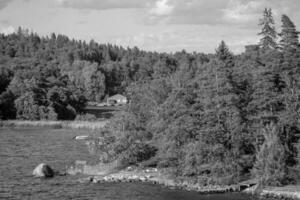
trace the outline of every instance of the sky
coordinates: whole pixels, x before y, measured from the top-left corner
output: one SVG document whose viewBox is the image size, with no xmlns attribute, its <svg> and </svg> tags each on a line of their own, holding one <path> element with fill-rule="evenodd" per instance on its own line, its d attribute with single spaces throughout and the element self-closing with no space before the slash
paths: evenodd
<svg viewBox="0 0 300 200">
<path fill-rule="evenodd" d="M 132 47 L 136 46 L 145 50 L 163 52 L 173 52 L 180 51 L 184 49 L 189 52 L 197 51 L 195 52 L 213 53 L 221 40 L 225 41 L 233 53 L 239 53 L 243 51 L 245 45 L 258 43 L 259 39 L 258 33 L 260 29 L 258 25 L 262 12 L 265 7 L 272 8 L 278 31 L 280 31 L 281 22 L 280 19 L 282 14 L 288 15 L 300 31 L 300 22 L 300 0 L 0 0 L 0 32 L 7 34 L 13 32 L 20 26 L 28 29 L 41 35 L 49 35 L 53 32 L 67 35 L 72 38 L 89 41 L 93 38 L 96 42 L 103 43 L 110 43 L 127 47 Z"/>
</svg>

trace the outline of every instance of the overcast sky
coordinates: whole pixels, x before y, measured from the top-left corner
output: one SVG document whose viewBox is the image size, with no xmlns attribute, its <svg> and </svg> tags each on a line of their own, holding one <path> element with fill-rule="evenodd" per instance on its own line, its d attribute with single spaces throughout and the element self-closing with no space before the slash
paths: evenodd
<svg viewBox="0 0 300 200">
<path fill-rule="evenodd" d="M 0 32 L 9 33 L 15 30 L 20 26 L 27 28 L 42 35 L 49 34 L 53 32 L 65 34 L 73 38 L 85 40 L 89 41 L 91 39 L 101 43 L 111 43 L 128 47 L 137 46 L 142 49 L 163 52 L 173 52 L 185 49 L 189 52 L 193 51 L 210 53 L 214 51 L 221 40 L 225 40 L 233 52 L 237 53 L 244 50 L 244 45 L 256 43 L 259 39 L 257 35 L 259 31 L 258 22 L 264 8 L 269 7 L 273 9 L 274 16 L 279 30 L 280 28 L 280 16 L 284 14 L 288 15 L 300 31 L 300 0 L 0 0 Z"/>
</svg>

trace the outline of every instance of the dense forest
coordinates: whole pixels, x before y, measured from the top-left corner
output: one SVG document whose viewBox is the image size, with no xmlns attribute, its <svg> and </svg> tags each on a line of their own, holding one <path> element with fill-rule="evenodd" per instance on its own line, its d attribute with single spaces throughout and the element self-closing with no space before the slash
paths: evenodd
<svg viewBox="0 0 300 200">
<path fill-rule="evenodd" d="M 259 35 L 261 39 L 259 44 L 246 46 L 245 51 L 237 56 L 232 53 L 223 40 L 217 48 L 215 54 L 189 53 L 183 51 L 172 54 L 142 51 L 137 48 L 124 48 L 111 45 L 100 45 L 93 41 L 88 42 L 71 40 L 66 36 L 53 34 L 49 37 L 42 37 L 21 28 L 15 33 L 8 35 L 0 35 L 0 118 L 5 119 L 50 120 L 70 120 L 83 113 L 87 101 L 102 101 L 108 96 L 118 93 L 124 94 L 131 100 L 125 110 L 116 114 L 102 134 L 104 139 L 99 142 L 99 154 L 101 162 L 110 162 L 117 159 L 126 164 L 142 163 L 149 166 L 167 167 L 174 169 L 174 175 L 193 178 L 196 182 L 204 184 L 229 184 L 253 177 L 259 178 L 262 184 L 279 185 L 297 181 L 299 175 L 300 147 L 297 142 L 299 135 L 300 99 L 300 47 L 296 27 L 288 16 L 283 15 L 281 19 L 281 30 L 277 32 L 271 9 L 265 9 L 259 23 L 260 27 Z"/>
</svg>

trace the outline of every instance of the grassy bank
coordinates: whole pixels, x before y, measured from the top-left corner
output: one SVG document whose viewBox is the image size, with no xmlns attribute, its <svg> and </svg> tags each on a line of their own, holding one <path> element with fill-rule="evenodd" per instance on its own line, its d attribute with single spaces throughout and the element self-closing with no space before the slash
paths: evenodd
<svg viewBox="0 0 300 200">
<path fill-rule="evenodd" d="M 108 121 L 107 120 L 101 121 L 95 121 L 91 122 L 85 121 L 32 121 L 12 120 L 8 120 L 6 121 L 2 121 L 0 122 L 0 126 L 7 127 L 42 127 L 61 128 L 65 128 L 80 129 L 84 129 L 95 130 L 100 129 L 104 127 Z"/>
</svg>

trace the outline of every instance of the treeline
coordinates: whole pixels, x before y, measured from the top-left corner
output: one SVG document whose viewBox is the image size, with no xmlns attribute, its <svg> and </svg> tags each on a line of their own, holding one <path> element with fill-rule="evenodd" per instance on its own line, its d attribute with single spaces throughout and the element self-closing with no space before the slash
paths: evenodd
<svg viewBox="0 0 300 200">
<path fill-rule="evenodd" d="M 100 102 L 109 96 L 119 93 L 124 94 L 127 88 L 131 83 L 149 78 L 154 74 L 159 74 L 165 63 L 175 62 L 171 55 L 167 54 L 161 54 L 154 52 L 145 52 L 137 48 L 127 49 L 109 44 L 103 45 L 94 42 L 93 40 L 88 43 L 81 41 L 71 40 L 66 36 L 53 34 L 49 37 L 42 37 L 25 29 L 19 28 L 17 32 L 9 35 L 0 34 L 0 119 L 53 120 L 57 119 L 62 120 L 68 120 L 73 119 L 78 115 L 82 114 L 87 101 L 95 101 Z M 194 54 L 200 59 L 205 58 L 205 54 Z"/>
<path fill-rule="evenodd" d="M 245 52 L 236 56 L 232 54 L 223 40 L 213 55 L 206 55 L 190 54 L 182 52 L 159 59 L 154 65 L 148 75 L 141 79 L 136 80 L 125 89 L 130 98 L 131 102 L 127 109 L 114 118 L 103 134 L 104 138 L 99 145 L 101 162 L 108 162 L 118 159 L 124 164 L 131 164 L 140 163 L 147 166 L 169 167 L 173 169 L 176 176 L 190 177 L 196 182 L 203 184 L 232 184 L 253 177 L 258 179 L 262 184 L 271 185 L 281 185 L 297 181 L 299 177 L 299 163 L 300 159 L 298 140 L 299 135 L 300 81 L 300 48 L 298 38 L 298 33 L 293 22 L 286 15 L 282 15 L 282 27 L 280 33 L 276 31 L 271 9 L 265 9 L 260 23 L 261 29 L 260 33 L 261 39 L 258 45 L 247 46 Z"/>
</svg>

